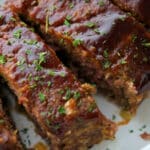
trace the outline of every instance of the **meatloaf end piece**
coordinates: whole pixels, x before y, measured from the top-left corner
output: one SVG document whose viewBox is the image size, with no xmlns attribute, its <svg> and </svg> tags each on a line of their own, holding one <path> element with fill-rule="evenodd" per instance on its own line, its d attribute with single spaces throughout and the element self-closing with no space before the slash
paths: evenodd
<svg viewBox="0 0 150 150">
<path fill-rule="evenodd" d="M 148 0 L 112 0 L 114 3 L 122 9 L 133 14 L 135 16 L 136 16 L 142 21 L 146 24 L 150 26 L 150 1 Z"/>
<path fill-rule="evenodd" d="M 10 120 L 6 115 L 3 108 L 2 101 L 0 98 L 0 149 L 3 150 L 13 150 L 11 149 L 17 150 L 21 150 L 23 149 L 18 139 L 17 130 L 14 130 L 14 129 Z"/>
<path fill-rule="evenodd" d="M 51 148 L 55 150 L 60 149 L 69 150 L 86 149 L 94 144 L 99 142 L 104 139 L 113 139 L 116 129 L 116 125 L 104 117 L 98 109 L 97 105 L 92 97 L 93 87 L 87 84 L 81 84 L 76 78 L 60 61 L 55 54 L 55 53 L 49 46 L 44 43 L 42 39 L 23 23 L 19 19 L 16 14 L 14 14 L 6 8 L 0 10 L 1 21 L 0 19 L 0 73 L 5 79 L 10 87 L 15 93 L 18 98 L 18 103 L 23 105 L 28 113 L 35 121 L 43 131 L 43 135 L 47 137 L 51 143 Z"/>
<path fill-rule="evenodd" d="M 150 80 L 150 34 L 146 32 L 142 25 L 138 23 L 130 16 L 120 10 L 109 1 L 108 0 L 98 1 L 100 0 L 82 1 L 74 0 L 70 1 L 64 0 L 62 1 L 52 0 L 28 0 L 24 1 L 18 0 L 14 2 L 11 2 L 9 6 L 16 12 L 17 12 L 30 22 L 38 27 L 43 36 L 48 43 L 54 43 L 60 47 L 64 48 L 63 54 L 68 56 L 70 58 L 70 62 L 74 65 L 81 76 L 103 88 L 111 91 L 116 98 L 118 103 L 122 105 L 126 109 L 135 110 L 137 106 L 143 99 L 144 91 L 149 90 Z"/>
</svg>

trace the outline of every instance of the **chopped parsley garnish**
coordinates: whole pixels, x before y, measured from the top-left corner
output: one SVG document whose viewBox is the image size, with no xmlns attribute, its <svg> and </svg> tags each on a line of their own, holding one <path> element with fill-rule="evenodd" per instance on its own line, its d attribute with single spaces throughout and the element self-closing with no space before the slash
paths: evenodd
<svg viewBox="0 0 150 150">
<path fill-rule="evenodd" d="M 29 49 L 27 49 L 26 52 L 27 55 L 31 55 L 32 53 L 33 52 Z"/>
<path fill-rule="evenodd" d="M 67 113 L 66 112 L 66 111 L 64 107 L 63 106 L 59 107 L 58 111 L 60 115 L 61 113 L 62 115 Z"/>
<path fill-rule="evenodd" d="M 13 35 L 14 38 L 19 39 L 21 38 L 22 30 L 18 30 L 14 32 Z"/>
<path fill-rule="evenodd" d="M 71 90 L 68 88 L 64 97 L 62 98 L 65 100 L 69 100 L 71 98 L 72 94 Z"/>
<path fill-rule="evenodd" d="M 113 121 L 117 118 L 116 117 L 115 115 L 112 115 L 112 119 Z"/>
<path fill-rule="evenodd" d="M 39 64 L 45 63 L 46 62 L 46 58 L 45 60 L 46 56 L 47 53 L 46 52 L 42 52 L 40 53 L 39 54 Z"/>
<path fill-rule="evenodd" d="M 132 36 L 132 42 L 136 42 L 134 41 L 138 38 L 137 37 L 134 33 Z"/>
<path fill-rule="evenodd" d="M 128 62 L 126 60 L 122 59 L 121 58 L 120 64 L 126 64 Z"/>
<path fill-rule="evenodd" d="M 107 60 L 103 62 L 103 68 L 106 69 L 110 68 L 111 64 L 111 62 Z"/>
<path fill-rule="evenodd" d="M 75 94 L 73 95 L 74 99 L 78 100 L 80 98 L 81 94 L 77 91 L 73 93 Z"/>
<path fill-rule="evenodd" d="M 32 40 L 25 39 L 27 40 L 24 40 L 24 44 L 25 43 L 29 45 L 36 45 L 38 42 L 35 40 L 30 39 Z"/>
<path fill-rule="evenodd" d="M 69 3 L 69 7 L 72 8 L 74 7 L 74 4 L 73 3 Z"/>
<path fill-rule="evenodd" d="M 1 16 L 0 14 L 0 20 L 3 18 L 2 14 Z"/>
<path fill-rule="evenodd" d="M 56 72 L 52 70 L 49 70 L 48 73 L 50 76 L 55 76 L 56 74 Z"/>
<path fill-rule="evenodd" d="M 95 23 L 91 22 L 90 22 L 86 23 L 86 25 L 87 27 L 91 28 L 95 27 Z"/>
<path fill-rule="evenodd" d="M 94 111 L 96 107 L 96 103 L 93 103 L 89 106 L 88 111 L 89 112 L 93 112 Z"/>
<path fill-rule="evenodd" d="M 104 50 L 103 55 L 105 58 L 108 58 L 108 50 L 106 50 L 108 49 Z"/>
<path fill-rule="evenodd" d="M 14 22 L 17 20 L 13 17 L 11 17 L 10 20 Z"/>
<path fill-rule="evenodd" d="M 98 34 L 101 34 L 100 30 L 97 28 L 93 30 L 95 31 L 94 32 Z"/>
<path fill-rule="evenodd" d="M 35 65 L 35 70 L 38 71 L 42 70 L 42 66 L 40 65 L 38 60 L 34 60 L 33 64 Z"/>
<path fill-rule="evenodd" d="M 48 32 L 49 22 L 49 11 L 45 12 L 48 14 L 46 14 L 45 27 L 45 32 L 47 33 Z"/>
<path fill-rule="evenodd" d="M 49 88 L 52 84 L 51 81 L 48 81 L 47 84 Z"/>
<path fill-rule="evenodd" d="M 5 56 L 4 55 L 0 55 L 0 64 L 5 64 L 6 62 Z"/>
<path fill-rule="evenodd" d="M 78 39 L 75 39 L 73 42 L 73 46 L 76 47 L 82 44 L 82 40 Z"/>
<path fill-rule="evenodd" d="M 64 20 L 64 25 L 68 26 L 69 28 L 71 24 L 70 21 L 72 17 L 68 15 L 67 14 L 65 21 Z"/>
<path fill-rule="evenodd" d="M 135 131 L 133 130 L 129 130 L 130 133 L 133 133 Z"/>
<path fill-rule="evenodd" d="M 5 122 L 4 119 L 0 119 L 0 124 L 3 124 Z"/>
<path fill-rule="evenodd" d="M 18 61 L 17 62 L 17 67 L 18 65 L 20 69 L 23 70 L 24 70 L 25 59 L 23 57 Z"/>
<path fill-rule="evenodd" d="M 25 128 L 20 131 L 24 134 L 27 134 L 28 130 L 28 128 Z"/>
<path fill-rule="evenodd" d="M 44 102 L 46 98 L 46 96 L 41 92 L 38 94 L 40 102 Z"/>
<path fill-rule="evenodd" d="M 66 75 L 66 73 L 65 72 L 61 72 L 58 74 L 62 77 L 65 77 Z"/>
<path fill-rule="evenodd" d="M 99 0 L 98 4 L 99 2 L 99 6 L 101 6 L 101 7 L 105 5 L 105 4 L 103 0 Z"/>
<path fill-rule="evenodd" d="M 146 47 L 150 47 L 150 42 L 148 43 L 143 43 L 142 45 Z"/>
</svg>

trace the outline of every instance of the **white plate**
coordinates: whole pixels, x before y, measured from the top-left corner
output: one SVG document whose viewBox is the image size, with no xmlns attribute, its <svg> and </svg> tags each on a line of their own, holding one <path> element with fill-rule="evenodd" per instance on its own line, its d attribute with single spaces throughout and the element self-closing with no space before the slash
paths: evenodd
<svg viewBox="0 0 150 150">
<path fill-rule="evenodd" d="M 91 150 L 150 150 L 150 141 L 146 141 L 141 138 L 139 135 L 145 131 L 149 133 L 150 133 L 150 116 L 149 118 L 150 112 L 150 93 L 148 96 L 143 102 L 140 106 L 136 115 L 130 122 L 129 124 L 124 126 L 120 127 L 116 135 L 116 139 L 113 141 L 105 141 L 99 144 L 94 146 Z M 11 115 L 15 122 L 21 136 L 23 143 L 29 148 L 33 147 L 36 143 L 41 142 L 45 144 L 46 144 L 44 140 L 35 132 L 35 127 L 31 120 L 23 113 L 16 111 L 15 98 L 10 94 L 9 93 L 9 97 L 11 105 L 10 104 Z M 115 115 L 116 117 L 116 121 L 120 120 L 121 119 L 119 115 L 120 110 L 116 105 L 112 104 L 106 100 L 107 98 L 100 95 L 96 95 L 95 97 L 97 101 L 97 103 L 100 109 L 108 118 L 112 119 L 112 116 Z M 146 124 L 146 128 L 142 129 L 143 125 L 144 127 Z M 131 130 L 133 130 L 133 133 L 130 133 Z M 3 0 L 0 0 L 1 4 Z"/>
<path fill-rule="evenodd" d="M 136 115 L 130 122 L 128 125 L 121 126 L 118 131 L 116 135 L 116 139 L 113 141 L 103 141 L 103 142 L 99 144 L 94 146 L 91 150 L 150 150 L 150 141 L 146 141 L 141 138 L 140 136 L 143 132 L 147 132 L 150 133 L 150 116 L 149 118 L 150 110 L 150 92 L 148 96 L 145 100 L 144 100 L 142 104 L 140 105 Z M 46 144 L 44 140 L 39 136 L 35 130 L 35 127 L 31 120 L 23 113 L 20 113 L 20 111 L 16 111 L 19 109 L 16 109 L 15 99 L 13 95 L 9 93 L 10 94 L 7 94 L 7 92 L 5 89 L 6 95 L 8 95 L 9 95 L 10 103 L 9 108 L 11 111 L 11 115 L 16 124 L 16 126 L 18 129 L 22 139 L 23 143 L 29 148 L 34 147 L 35 144 L 39 142 Z M 112 118 L 114 114 L 116 117 L 115 121 L 119 122 L 118 121 L 122 120 L 122 119 L 119 114 L 120 110 L 117 106 L 107 101 L 107 98 L 100 95 L 96 95 L 95 98 L 100 109 L 109 119 L 113 119 Z M 141 128 L 146 125 L 146 128 Z M 132 133 L 129 131 L 133 130 L 133 132 Z M 26 130 L 27 128 L 27 131 L 23 131 Z"/>
</svg>

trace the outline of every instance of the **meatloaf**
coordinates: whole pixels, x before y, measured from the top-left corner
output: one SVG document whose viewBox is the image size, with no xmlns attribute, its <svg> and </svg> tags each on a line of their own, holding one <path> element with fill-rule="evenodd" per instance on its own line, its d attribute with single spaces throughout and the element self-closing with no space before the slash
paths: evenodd
<svg viewBox="0 0 150 150">
<path fill-rule="evenodd" d="M 114 3 L 122 9 L 133 14 L 135 16 L 136 16 L 142 21 L 146 24 L 150 26 L 150 1 L 148 0 L 112 0 Z"/>
<path fill-rule="evenodd" d="M 23 149 L 18 139 L 17 132 L 17 130 L 14 130 L 12 124 L 10 120 L 6 115 L 3 108 L 2 101 L 0 98 L 0 150 L 23 150 Z"/>
<path fill-rule="evenodd" d="M 116 129 L 116 125 L 105 118 L 99 110 L 94 100 L 91 95 L 94 91 L 93 87 L 88 84 L 81 84 L 76 78 L 60 61 L 53 50 L 47 45 L 43 41 L 38 35 L 33 32 L 33 29 L 28 28 L 25 23 L 20 21 L 16 14 L 11 12 L 8 8 L 0 8 L 0 14 L 1 18 L 0 21 L 0 73 L 7 82 L 9 86 L 15 93 L 18 98 L 18 103 L 23 105 L 28 113 L 38 125 L 41 129 L 44 136 L 48 138 L 51 144 L 51 148 L 55 150 L 59 149 L 64 150 L 73 150 L 86 149 L 94 144 L 99 142 L 104 139 L 113 139 Z"/>
<path fill-rule="evenodd" d="M 32 25 L 34 25 L 43 36 L 47 43 L 52 43 L 64 49 L 62 54 L 67 56 L 70 60 L 70 63 L 73 64 L 80 76 L 84 77 L 88 81 L 95 83 L 100 87 L 109 90 L 113 95 L 118 103 L 126 109 L 134 111 L 139 103 L 141 102 L 145 91 L 149 90 L 150 80 L 150 35 L 141 24 L 137 23 L 136 20 L 129 15 L 120 10 L 109 1 L 105 0 L 101 1 L 97 0 L 91 0 L 85 1 L 73 0 L 69 1 L 65 0 L 61 1 L 56 0 L 50 1 L 52 0 L 28 0 L 24 1 L 18 0 L 14 2 L 9 0 L 9 5 L 13 10 L 19 14 Z"/>
</svg>

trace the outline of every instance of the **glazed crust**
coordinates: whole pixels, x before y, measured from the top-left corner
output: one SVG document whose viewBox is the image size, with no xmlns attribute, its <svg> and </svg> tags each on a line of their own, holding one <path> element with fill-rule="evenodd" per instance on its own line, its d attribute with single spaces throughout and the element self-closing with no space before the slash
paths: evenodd
<svg viewBox="0 0 150 150">
<path fill-rule="evenodd" d="M 12 124 L 10 120 L 6 115 L 3 109 L 2 102 L 1 98 L 0 101 L 0 149 L 3 150 L 13 150 L 11 149 L 19 150 L 23 150 L 23 149 L 19 141 L 17 133 L 17 129 L 16 132 L 13 128 Z"/>
<path fill-rule="evenodd" d="M 137 17 L 143 22 L 149 26 L 150 26 L 150 8 L 149 10 L 150 6 L 150 1 L 146 0 L 112 0 L 114 3 L 122 9 L 133 14 L 133 15 Z"/>
<path fill-rule="evenodd" d="M 150 42 L 150 34 L 145 30 L 141 24 L 137 23 L 135 19 L 120 10 L 109 1 L 108 0 L 104 0 L 100 4 L 99 0 L 93 0 L 88 2 L 75 0 L 76 1 L 41 0 L 37 1 L 33 0 L 32 1 L 28 0 L 24 1 L 17 0 L 15 3 L 11 2 L 10 6 L 14 11 L 19 13 L 32 24 L 36 25 L 46 41 L 49 43 L 54 43 L 60 47 L 63 47 L 64 50 L 62 54 L 68 56 L 70 62 L 74 65 L 81 76 L 91 82 L 96 84 L 100 87 L 111 91 L 116 98 L 118 103 L 127 109 L 135 109 L 142 100 L 143 98 L 143 92 L 149 90 L 150 80 L 150 48 L 148 43 Z"/>
<path fill-rule="evenodd" d="M 19 19 L 16 14 L 12 13 L 9 9 L 1 9 L 0 12 L 1 17 L 0 26 L 0 55 L 1 57 L 0 72 L 12 90 L 14 91 L 18 98 L 18 103 L 22 104 L 31 117 L 36 121 L 38 125 L 42 130 L 44 136 L 48 137 L 53 149 L 67 149 L 65 150 L 74 149 L 86 149 L 96 143 L 97 143 L 103 139 L 113 139 L 116 129 L 116 125 L 104 117 L 98 109 L 94 100 L 91 96 L 92 90 L 93 88 L 88 84 L 81 84 L 76 78 L 60 61 L 53 50 L 49 46 L 44 43 L 42 39 L 23 23 Z"/>
</svg>

